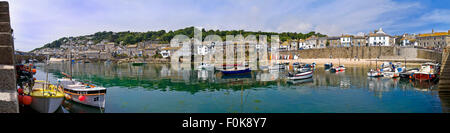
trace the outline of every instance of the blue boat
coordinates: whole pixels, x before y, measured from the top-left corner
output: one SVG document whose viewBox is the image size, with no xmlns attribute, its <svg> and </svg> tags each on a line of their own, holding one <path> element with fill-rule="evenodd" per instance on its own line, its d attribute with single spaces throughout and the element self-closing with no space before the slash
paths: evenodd
<svg viewBox="0 0 450 133">
<path fill-rule="evenodd" d="M 325 69 L 330 69 L 334 66 L 333 65 L 332 63 L 326 63 L 328 64 L 324 64 Z"/>
<path fill-rule="evenodd" d="M 242 74 L 249 73 L 252 71 L 248 68 L 247 68 L 243 70 L 228 70 L 230 71 L 225 70 L 221 71 L 223 74 L 227 75 L 230 74 L 228 75 L 235 74 Z"/>
</svg>

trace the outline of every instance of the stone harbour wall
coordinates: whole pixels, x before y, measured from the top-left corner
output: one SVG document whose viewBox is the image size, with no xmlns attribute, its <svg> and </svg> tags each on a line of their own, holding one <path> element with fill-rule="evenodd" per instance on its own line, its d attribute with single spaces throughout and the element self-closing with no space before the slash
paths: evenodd
<svg viewBox="0 0 450 133">
<path fill-rule="evenodd" d="M 372 59 L 376 58 L 385 59 L 405 59 L 403 58 L 412 59 L 418 58 L 423 59 L 427 59 L 440 61 L 442 57 L 442 53 L 424 49 L 414 48 L 399 47 L 381 46 L 374 46 L 372 47 L 349 47 L 333 48 L 311 49 L 291 51 L 283 51 L 279 53 L 282 55 L 298 55 L 300 58 L 305 59 L 332 58 L 356 58 L 355 57 L 362 59 Z"/>
<path fill-rule="evenodd" d="M 14 64 L 14 47 L 13 43 L 12 32 L 10 22 L 9 6 L 8 2 L 0 1 L 0 113 L 18 113 L 19 109 L 16 88 L 16 80 Z"/>
</svg>

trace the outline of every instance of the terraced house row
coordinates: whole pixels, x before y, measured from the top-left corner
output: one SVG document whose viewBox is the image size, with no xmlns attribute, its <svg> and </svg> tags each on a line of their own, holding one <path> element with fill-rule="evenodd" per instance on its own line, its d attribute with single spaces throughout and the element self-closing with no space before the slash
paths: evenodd
<svg viewBox="0 0 450 133">
<path fill-rule="evenodd" d="M 360 35 L 349 35 L 343 34 L 340 36 L 334 36 L 322 37 L 312 36 L 306 39 L 294 40 L 287 41 L 281 44 L 280 47 L 281 50 L 292 50 L 313 49 L 335 47 L 343 47 L 366 46 L 410 46 L 427 48 L 432 49 L 441 49 L 450 43 L 450 30 L 447 32 L 436 32 L 432 31 L 432 33 L 416 34 L 405 34 L 398 36 L 394 36 L 390 35 L 385 32 L 381 28 L 368 34 Z"/>
</svg>

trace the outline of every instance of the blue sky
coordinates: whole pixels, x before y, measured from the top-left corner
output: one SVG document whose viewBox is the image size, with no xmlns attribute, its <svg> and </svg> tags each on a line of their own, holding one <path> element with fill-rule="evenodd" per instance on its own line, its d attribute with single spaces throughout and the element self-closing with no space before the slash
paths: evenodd
<svg viewBox="0 0 450 133">
<path fill-rule="evenodd" d="M 10 4 L 10 11 L 15 40 L 15 48 L 22 51 L 28 51 L 62 37 L 92 34 L 99 31 L 127 31 L 174 30 L 191 26 L 203 27 L 207 29 L 236 30 L 241 29 L 255 31 L 294 32 L 304 32 L 315 31 L 329 35 L 356 34 L 367 33 L 381 27 L 388 33 L 392 35 L 406 33 L 420 33 L 431 32 L 431 28 L 437 31 L 450 31 L 450 0 L 425 0 L 421 1 L 407 0 L 38 0 L 8 0 Z"/>
</svg>

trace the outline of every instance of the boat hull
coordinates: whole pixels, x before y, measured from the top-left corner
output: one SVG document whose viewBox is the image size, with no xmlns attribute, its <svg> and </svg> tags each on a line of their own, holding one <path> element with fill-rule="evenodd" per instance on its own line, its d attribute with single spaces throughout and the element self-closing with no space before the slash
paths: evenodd
<svg viewBox="0 0 450 133">
<path fill-rule="evenodd" d="M 382 73 L 378 72 L 369 72 L 367 73 L 368 77 L 383 77 L 384 75 Z"/>
<path fill-rule="evenodd" d="M 73 101 L 78 103 L 91 106 L 96 107 L 104 108 L 105 106 L 105 96 L 104 94 L 94 95 L 83 95 L 85 96 L 85 100 L 84 101 L 80 101 L 79 98 L 80 95 L 79 94 L 67 93 L 66 91 L 66 98 L 68 98 Z"/>
<path fill-rule="evenodd" d="M 291 80 L 297 80 L 308 79 L 313 77 L 313 72 L 311 71 L 309 72 L 301 73 L 293 75 L 294 76 L 289 76 L 288 79 Z"/>
<path fill-rule="evenodd" d="M 399 77 L 401 75 L 397 72 L 384 72 L 384 76 L 386 77 L 395 78 Z"/>
<path fill-rule="evenodd" d="M 436 78 L 436 74 L 430 74 L 420 73 L 416 73 L 414 74 L 413 75 L 414 79 L 419 80 L 432 80 Z"/>
<path fill-rule="evenodd" d="M 251 71 L 251 70 L 247 68 L 248 69 L 240 70 L 226 71 L 221 71 L 223 74 L 228 75 L 237 74 L 241 74 L 250 73 Z"/>
<path fill-rule="evenodd" d="M 53 113 L 59 108 L 62 103 L 64 99 L 64 97 L 42 97 L 32 96 L 32 102 L 30 106 L 31 106 L 31 108 L 41 113 Z"/>
</svg>

